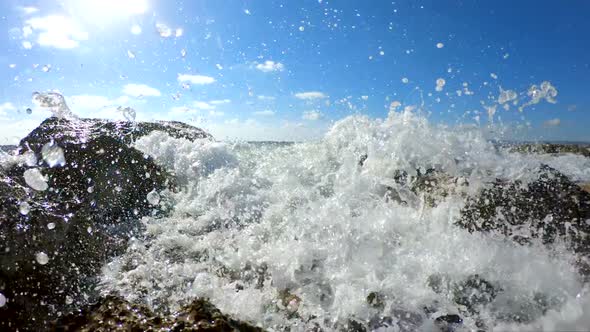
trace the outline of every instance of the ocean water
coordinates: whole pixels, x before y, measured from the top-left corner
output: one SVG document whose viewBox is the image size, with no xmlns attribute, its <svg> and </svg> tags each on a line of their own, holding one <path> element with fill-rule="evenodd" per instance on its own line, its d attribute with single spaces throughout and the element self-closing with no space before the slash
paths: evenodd
<svg viewBox="0 0 590 332">
<path fill-rule="evenodd" d="M 402 312 L 390 325 L 378 327 L 380 331 L 399 331 L 405 325 L 410 330 L 439 331 L 431 320 L 413 320 L 413 313 L 421 313 L 426 305 L 438 314 L 460 314 L 464 321 L 457 330 L 477 330 L 478 319 L 490 330 L 586 330 L 590 323 L 590 294 L 572 263 L 575 257 L 559 243 L 552 249 L 535 242 L 528 246 L 521 246 L 500 237 L 468 232 L 454 225 L 467 195 L 473 195 L 497 178 L 528 182 L 534 179 L 533 170 L 546 163 L 579 182 L 590 181 L 590 159 L 573 155 L 524 155 L 500 150 L 487 139 L 481 130 L 434 125 L 417 111 L 392 111 L 386 119 L 378 120 L 358 115 L 337 121 L 320 141 L 291 144 L 270 144 L 177 140 L 161 132 L 155 132 L 138 140 L 134 146 L 175 174 L 181 187 L 179 192 L 151 193 L 150 202 L 162 209 L 172 209 L 168 217 L 144 217 L 145 234 L 133 238 L 126 253 L 104 265 L 99 289 L 104 293 L 115 292 L 132 301 L 139 301 L 157 310 L 172 311 L 197 297 L 207 297 L 224 312 L 260 325 L 269 330 L 305 331 L 317 327 L 332 331 L 351 319 L 364 322 Z M 458 283 L 475 274 L 490 282 L 498 291 L 497 297 L 477 315 L 469 315 L 453 301 L 450 288 L 437 293 L 428 285 L 432 276 L 441 276 L 449 284 Z M 402 170 L 410 176 L 435 168 L 470 185 L 464 186 L 449 183 L 452 192 L 433 207 L 426 203 L 425 198 L 399 186 L 393 179 Z M 382 305 L 379 310 L 369 305 L 367 298 L 371 293 L 378 294 Z M 387 187 L 396 188 L 404 204 L 387 198 Z M 540 296 L 553 304 L 542 308 L 539 304 Z M 519 319 L 505 319 L 515 312 Z"/>
</svg>

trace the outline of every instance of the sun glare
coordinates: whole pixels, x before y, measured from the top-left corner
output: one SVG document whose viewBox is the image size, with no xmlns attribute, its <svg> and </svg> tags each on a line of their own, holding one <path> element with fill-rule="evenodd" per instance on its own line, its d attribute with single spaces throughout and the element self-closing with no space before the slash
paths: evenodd
<svg viewBox="0 0 590 332">
<path fill-rule="evenodd" d="M 66 9 L 75 17 L 79 18 L 87 23 L 102 25 L 118 20 L 129 18 L 136 15 L 144 14 L 149 8 L 149 4 L 147 0 L 81 0 L 71 0 L 66 2 Z"/>
</svg>

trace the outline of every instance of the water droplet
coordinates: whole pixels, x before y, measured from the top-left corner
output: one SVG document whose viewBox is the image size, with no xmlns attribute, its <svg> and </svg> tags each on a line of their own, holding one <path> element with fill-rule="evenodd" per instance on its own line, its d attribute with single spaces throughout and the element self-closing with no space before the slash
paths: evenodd
<svg viewBox="0 0 590 332">
<path fill-rule="evenodd" d="M 406 84 L 409 83 L 409 79 L 405 77 L 401 79 L 402 83 Z"/>
<path fill-rule="evenodd" d="M 16 64 L 9 64 L 9 68 L 13 69 L 14 68 L 16 67 Z"/>
<path fill-rule="evenodd" d="M 129 107 L 122 107 L 120 106 L 116 109 L 120 112 L 121 112 L 126 120 L 131 122 L 135 121 L 136 116 L 136 112 L 133 108 Z"/>
<path fill-rule="evenodd" d="M 440 42 L 436 44 L 436 46 L 438 49 L 442 49 L 444 46 L 445 45 L 441 42 Z"/>
<path fill-rule="evenodd" d="M 384 57 L 385 53 L 384 51 L 380 51 L 379 53 L 382 57 L 383 55 Z"/>
<path fill-rule="evenodd" d="M 249 9 L 245 9 L 244 12 L 246 15 L 251 15 L 251 13 Z"/>
<path fill-rule="evenodd" d="M 47 254 L 43 252 L 38 252 L 35 257 L 36 260 L 38 264 L 43 265 L 47 264 L 49 262 L 49 258 Z"/>
<path fill-rule="evenodd" d="M 218 70 L 222 70 L 223 69 L 222 65 L 218 64 L 216 64 L 216 66 Z"/>
<path fill-rule="evenodd" d="M 128 50 L 127 51 L 127 56 L 131 59 L 135 59 L 136 55 L 132 51 Z"/>
<path fill-rule="evenodd" d="M 7 301 L 6 297 L 1 293 L 0 294 L 0 307 L 4 307 L 2 306 L 6 305 Z"/>
<path fill-rule="evenodd" d="M 66 296 L 65 301 L 66 304 L 69 305 L 73 303 L 73 298 L 69 296 Z"/>
<path fill-rule="evenodd" d="M 23 215 L 27 215 L 30 211 L 31 207 L 30 206 L 27 202 L 21 202 L 19 206 L 19 212 Z"/>
<path fill-rule="evenodd" d="M 118 186 L 116 186 L 115 189 L 115 191 L 120 192 L 122 191 L 122 187 Z"/>
<path fill-rule="evenodd" d="M 136 24 L 134 25 L 133 25 L 131 29 L 131 33 L 137 35 L 141 34 L 142 30 L 140 26 Z"/>
<path fill-rule="evenodd" d="M 187 54 L 186 48 L 185 50 L 184 48 L 180 50 L 182 51 L 180 52 L 182 57 L 184 58 Z"/>
<path fill-rule="evenodd" d="M 497 79 L 499 77 L 494 73 L 490 73 L 490 77 L 494 79 Z"/>
<path fill-rule="evenodd" d="M 44 145 L 41 152 L 43 158 L 46 163 L 51 167 L 60 166 L 65 166 L 66 162 L 64 155 L 63 150 L 53 142 L 51 142 Z"/>
<path fill-rule="evenodd" d="M 49 72 L 51 70 L 51 66 L 50 64 L 46 64 L 48 65 L 44 65 L 42 68 L 42 71 L 45 72 Z"/>
<path fill-rule="evenodd" d="M 25 112 L 28 114 L 32 114 L 32 109 L 31 108 L 27 108 Z"/>
<path fill-rule="evenodd" d="M 25 171 L 23 175 L 26 183 L 34 190 L 43 191 L 48 189 L 47 178 L 37 169 L 29 169 Z"/>
<path fill-rule="evenodd" d="M 92 227 L 89 226 L 87 229 L 87 232 L 90 234 L 92 234 L 93 230 Z"/>
<path fill-rule="evenodd" d="M 305 29 L 303 26 L 300 26 L 299 29 L 299 31 L 303 32 Z"/>
<path fill-rule="evenodd" d="M 148 203 L 152 205 L 158 205 L 160 201 L 160 195 L 154 190 L 152 190 L 149 194 L 148 192 L 147 199 Z"/>
<path fill-rule="evenodd" d="M 439 92 L 442 91 L 444 86 L 445 86 L 446 82 L 443 78 L 438 78 L 436 81 L 436 86 L 435 90 Z"/>
<path fill-rule="evenodd" d="M 172 36 L 172 29 L 166 25 L 162 23 L 157 23 L 156 25 L 156 29 L 159 35 L 164 38 L 168 38 L 168 37 Z"/>
<path fill-rule="evenodd" d="M 48 229 L 50 230 L 54 229 L 56 225 L 54 224 L 56 223 L 48 223 L 47 226 Z"/>
<path fill-rule="evenodd" d="M 183 29 L 181 28 L 177 28 L 175 31 L 175 37 L 181 37 L 183 34 Z"/>
</svg>

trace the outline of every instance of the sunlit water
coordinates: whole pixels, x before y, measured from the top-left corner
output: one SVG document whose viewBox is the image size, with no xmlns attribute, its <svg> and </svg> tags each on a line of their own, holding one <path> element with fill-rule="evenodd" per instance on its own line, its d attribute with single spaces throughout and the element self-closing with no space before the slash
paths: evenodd
<svg viewBox="0 0 590 332">
<path fill-rule="evenodd" d="M 472 195 L 496 178 L 530 181 L 534 170 L 542 163 L 550 164 L 576 181 L 590 181 L 590 160 L 580 156 L 523 155 L 499 150 L 476 129 L 456 129 L 432 125 L 425 117 L 409 111 L 392 113 L 383 121 L 360 116 L 348 117 L 336 123 L 320 142 L 287 144 L 222 143 L 205 140 L 192 142 L 156 132 L 137 141 L 135 146 L 175 173 L 182 190 L 178 193 L 151 192 L 150 203 L 164 208 L 171 205 L 172 213 L 165 218 L 144 218 L 146 234 L 132 240 L 126 253 L 107 264 L 103 270 L 101 289 L 104 293 L 116 292 L 130 300 L 143 302 L 158 310 L 173 310 L 197 297 L 207 297 L 224 312 L 274 330 L 305 330 L 317 324 L 327 330 L 350 318 L 365 322 L 396 309 L 422 313 L 422 307 L 431 306 L 440 314 L 461 313 L 449 290 L 436 294 L 426 281 L 434 274 L 446 275 L 454 283 L 476 273 L 501 289 L 495 299 L 479 315 L 488 328 L 500 330 L 561 330 L 584 329 L 590 326 L 590 299 L 572 263 L 573 255 L 560 247 L 549 249 L 538 243 L 523 247 L 500 237 L 468 232 L 454 225 L 464 201 L 464 195 Z M 411 174 L 434 167 L 469 183 L 455 191 L 434 208 L 425 203 L 423 197 L 398 187 L 393 178 L 400 170 Z M 382 312 L 369 306 L 366 298 L 373 291 L 384 296 L 385 307 Z M 555 302 L 549 311 L 541 312 L 535 303 L 538 292 Z M 387 186 L 397 188 L 406 205 L 386 199 Z M 519 325 L 501 318 L 516 312 L 529 318 Z M 464 329 L 476 329 L 474 317 L 462 313 Z M 425 320 L 418 329 L 435 330 L 433 322 Z M 360 167 L 359 161 L 365 153 L 368 157 Z"/>
</svg>

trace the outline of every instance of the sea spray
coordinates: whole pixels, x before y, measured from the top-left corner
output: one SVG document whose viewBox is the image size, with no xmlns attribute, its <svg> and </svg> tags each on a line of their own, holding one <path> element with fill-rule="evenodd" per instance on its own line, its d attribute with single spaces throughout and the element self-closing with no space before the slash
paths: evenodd
<svg viewBox="0 0 590 332">
<path fill-rule="evenodd" d="M 158 310 L 173 310 L 197 297 L 207 297 L 223 311 L 260 324 L 269 329 L 282 329 L 288 326 L 296 330 L 320 326 L 330 330 L 351 319 L 369 323 L 381 314 L 405 312 L 391 324 L 406 324 L 403 317 L 424 317 L 423 308 L 432 307 L 438 315 L 462 313 L 465 328 L 474 329 L 479 325 L 551 330 L 562 327 L 584 327 L 590 298 L 583 290 L 579 275 L 570 264 L 573 254 L 558 247 L 551 250 L 537 241 L 522 247 L 501 237 L 467 232 L 454 224 L 464 203 L 463 195 L 472 195 L 497 178 L 527 182 L 534 180 L 532 171 L 544 162 L 579 180 L 588 180 L 587 159 L 570 156 L 530 156 L 498 150 L 478 129 L 464 130 L 433 125 L 424 117 L 412 111 L 391 112 L 386 120 L 375 120 L 362 116 L 352 116 L 337 122 L 322 141 L 271 147 L 247 143 L 234 144 L 178 139 L 156 132 L 138 140 L 135 146 L 175 173 L 183 189 L 172 198 L 176 204 L 172 215 L 162 218 L 144 218 L 146 235 L 131 241 L 127 252 L 103 267 L 102 292 L 118 292 L 129 300 L 143 302 Z M 400 173 L 414 178 L 433 169 L 470 184 L 463 190 L 450 191 L 434 206 L 426 203 L 424 194 L 403 188 L 395 179 Z M 455 289 L 475 274 L 499 290 L 484 307 L 468 311 L 457 304 Z M 442 276 L 450 286 L 444 291 L 436 293 L 428 282 L 434 276 Z M 381 309 L 374 309 L 367 297 L 380 293 Z M 435 328 L 425 320 L 415 323 L 423 329 Z M 393 190 L 399 195 L 397 200 L 384 199 Z M 545 309 L 536 306 L 540 297 L 547 300 Z M 507 319 L 514 313 L 523 317 L 520 321 Z M 581 306 L 572 312 L 572 304 L 580 302 Z"/>
</svg>

